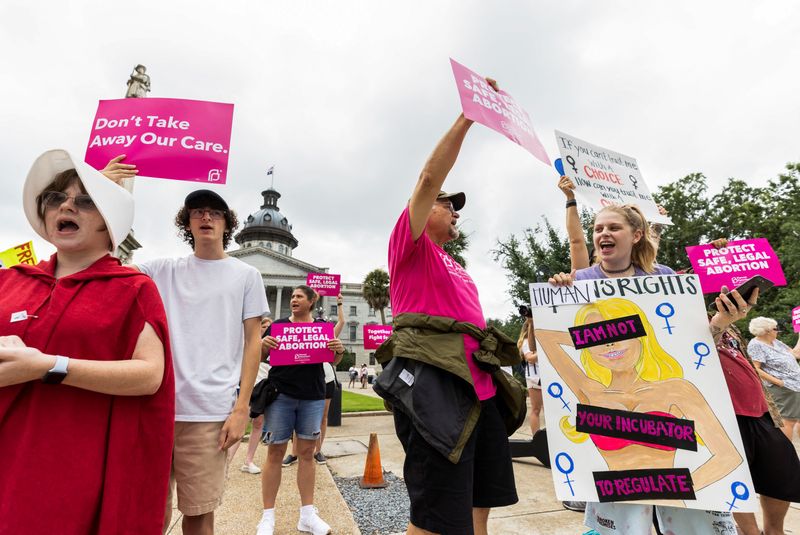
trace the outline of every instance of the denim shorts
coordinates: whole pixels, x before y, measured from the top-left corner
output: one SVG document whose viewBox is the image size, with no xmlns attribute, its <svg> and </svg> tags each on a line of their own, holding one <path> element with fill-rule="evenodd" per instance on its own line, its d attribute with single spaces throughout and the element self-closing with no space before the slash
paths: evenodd
<svg viewBox="0 0 800 535">
<path fill-rule="evenodd" d="M 318 440 L 320 433 L 320 429 L 325 403 L 325 399 L 313 400 L 297 399 L 281 393 L 268 407 L 265 412 L 263 432 L 264 432 L 263 442 L 267 444 L 280 444 L 288 442 L 294 431 L 299 439 L 312 440 Z"/>
</svg>

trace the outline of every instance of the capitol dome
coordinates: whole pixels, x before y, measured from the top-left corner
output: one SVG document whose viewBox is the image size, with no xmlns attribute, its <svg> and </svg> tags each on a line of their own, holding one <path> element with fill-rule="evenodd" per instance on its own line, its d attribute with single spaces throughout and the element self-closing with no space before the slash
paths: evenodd
<svg viewBox="0 0 800 535">
<path fill-rule="evenodd" d="M 264 203 L 259 210 L 248 216 L 244 223 L 242 230 L 233 237 L 241 248 L 258 247 L 269 249 L 291 257 L 293 249 L 297 247 L 298 242 L 292 233 L 292 226 L 286 217 L 279 210 L 277 202 L 281 195 L 274 188 L 269 188 L 261 193 L 264 199 Z"/>
</svg>

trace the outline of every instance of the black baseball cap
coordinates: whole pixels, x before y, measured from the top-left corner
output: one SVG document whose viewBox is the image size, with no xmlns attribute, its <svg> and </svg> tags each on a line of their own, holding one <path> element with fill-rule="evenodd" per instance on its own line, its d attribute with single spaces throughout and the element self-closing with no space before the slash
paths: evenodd
<svg viewBox="0 0 800 535">
<path fill-rule="evenodd" d="M 206 206 L 217 209 L 221 209 L 228 211 L 229 207 L 223 198 L 215 192 L 207 189 L 202 189 L 191 192 L 187 195 L 184 202 L 184 206 L 189 209 L 196 208 L 201 208 Z"/>
<path fill-rule="evenodd" d="M 464 207 L 466 200 L 465 194 L 463 192 L 459 192 L 449 193 L 441 190 L 437 196 L 436 201 L 446 200 L 450 200 L 452 203 L 454 211 L 459 211 Z"/>
</svg>

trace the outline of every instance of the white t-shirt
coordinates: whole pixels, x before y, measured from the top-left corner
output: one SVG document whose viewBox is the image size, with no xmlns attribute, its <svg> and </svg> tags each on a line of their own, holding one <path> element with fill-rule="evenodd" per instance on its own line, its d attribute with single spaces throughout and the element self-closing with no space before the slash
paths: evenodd
<svg viewBox="0 0 800 535">
<path fill-rule="evenodd" d="M 325 384 L 329 383 L 335 380 L 335 371 L 331 363 L 325 362 L 323 364 L 323 368 L 325 376 Z"/>
<path fill-rule="evenodd" d="M 244 343 L 243 320 L 261 317 L 269 312 L 261 275 L 255 268 L 233 257 L 216 260 L 202 260 L 193 254 L 187 257 L 160 259 L 137 264 L 138 268 L 153 279 L 163 300 L 168 320 L 175 375 L 176 399 L 176 421 L 216 422 L 227 419 L 235 403 L 237 386 L 240 380 Z"/>
</svg>

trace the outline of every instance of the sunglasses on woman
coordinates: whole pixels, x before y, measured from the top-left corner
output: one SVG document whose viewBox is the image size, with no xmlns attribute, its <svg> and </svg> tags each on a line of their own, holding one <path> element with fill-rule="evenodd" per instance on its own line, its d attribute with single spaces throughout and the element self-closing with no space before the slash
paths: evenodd
<svg viewBox="0 0 800 535">
<path fill-rule="evenodd" d="M 70 196 L 63 192 L 51 191 L 46 191 L 42 194 L 43 204 L 47 209 L 54 209 L 59 207 L 69 199 L 72 199 L 74 207 L 81 211 L 91 211 L 96 210 L 96 206 L 90 195 L 86 194 L 82 194 L 74 196 Z"/>
</svg>

